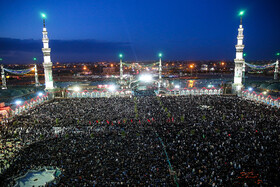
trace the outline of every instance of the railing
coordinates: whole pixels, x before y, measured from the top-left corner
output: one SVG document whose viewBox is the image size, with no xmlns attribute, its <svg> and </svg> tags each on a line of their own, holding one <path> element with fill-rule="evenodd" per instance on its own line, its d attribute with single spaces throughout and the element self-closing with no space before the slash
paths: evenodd
<svg viewBox="0 0 280 187">
<path fill-rule="evenodd" d="M 129 90 L 125 90 L 113 91 L 111 92 L 107 90 L 101 90 L 103 91 L 95 90 L 89 90 L 91 91 L 85 90 L 80 92 L 74 91 L 68 91 L 67 89 L 66 94 L 66 98 L 92 98 L 109 97 L 126 97 L 131 96 L 132 92 Z"/>
<path fill-rule="evenodd" d="M 276 98 L 272 96 L 268 95 L 269 96 L 265 96 L 263 93 L 259 93 L 259 94 L 255 92 L 256 91 L 251 92 L 247 90 L 246 91 L 242 91 L 241 96 L 246 98 L 252 100 L 262 103 L 263 103 L 280 108 L 280 97 Z"/>
<path fill-rule="evenodd" d="M 24 102 L 22 105 L 16 105 L 18 106 L 14 109 L 16 110 L 12 110 L 12 115 L 18 115 L 22 113 L 23 112 L 27 111 L 36 106 L 48 100 L 49 100 L 49 95 L 48 94 L 41 96 L 42 97 L 38 96 L 36 97 Z"/>
<path fill-rule="evenodd" d="M 171 89 L 161 90 L 159 93 L 157 90 L 156 94 L 159 95 L 163 93 L 167 95 L 219 95 L 223 94 L 223 89 L 221 88 L 210 88 L 208 89 L 204 87 L 202 88 L 195 88 L 197 87 L 190 89 L 186 88 L 180 89 Z"/>
</svg>

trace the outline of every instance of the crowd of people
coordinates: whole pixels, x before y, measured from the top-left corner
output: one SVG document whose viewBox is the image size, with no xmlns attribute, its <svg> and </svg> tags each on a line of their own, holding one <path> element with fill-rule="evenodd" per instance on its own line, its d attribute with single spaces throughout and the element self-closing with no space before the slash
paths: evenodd
<svg viewBox="0 0 280 187">
<path fill-rule="evenodd" d="M 60 186 L 88 186 L 101 185 L 105 186 L 124 185 L 145 185 L 168 186 L 172 185 L 191 186 L 217 186 L 240 185 L 248 186 L 263 185 L 272 186 L 280 183 L 280 127 L 280 109 L 233 96 L 218 96 L 202 95 L 200 96 L 180 96 L 158 97 L 152 96 L 124 98 L 93 98 L 57 99 L 39 106 L 1 126 L 0 132 L 1 140 L 1 172 L 0 185 L 6 186 L 15 184 L 14 178 L 24 175 L 28 170 L 45 167 L 58 167 L 62 173 L 58 180 Z"/>
</svg>

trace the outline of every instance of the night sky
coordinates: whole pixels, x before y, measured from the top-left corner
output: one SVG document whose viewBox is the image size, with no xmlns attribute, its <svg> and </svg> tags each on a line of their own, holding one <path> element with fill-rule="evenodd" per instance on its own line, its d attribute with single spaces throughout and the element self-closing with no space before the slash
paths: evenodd
<svg viewBox="0 0 280 187">
<path fill-rule="evenodd" d="M 239 10 L 246 10 L 243 21 L 245 40 L 244 38 L 245 47 L 244 51 L 247 55 L 246 59 L 253 60 L 275 59 L 275 53 L 280 51 L 280 1 L 269 0 L 139 0 L 47 0 L 12 0 L 10 1 L 0 1 L 0 55 L 4 63 L 32 63 L 32 57 L 36 57 L 42 62 L 42 41 L 42 20 L 39 13 L 43 12 L 47 14 L 46 26 L 49 33 L 50 43 L 52 50 L 51 57 L 53 62 L 83 62 L 106 61 L 117 61 L 119 52 L 124 53 L 124 60 L 131 61 L 153 60 L 157 59 L 157 53 L 162 51 L 164 60 L 233 60 L 235 56 L 235 48 L 239 19 L 238 14 Z"/>
</svg>

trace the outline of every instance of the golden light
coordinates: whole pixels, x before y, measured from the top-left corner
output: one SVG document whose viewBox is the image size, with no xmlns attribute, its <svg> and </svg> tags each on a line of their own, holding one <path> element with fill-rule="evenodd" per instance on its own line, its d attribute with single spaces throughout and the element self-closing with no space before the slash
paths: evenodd
<svg viewBox="0 0 280 187">
<path fill-rule="evenodd" d="M 223 63 L 222 61 L 221 65 L 225 65 L 224 61 Z"/>
<path fill-rule="evenodd" d="M 11 78 L 9 77 L 11 76 L 6 76 L 7 79 Z"/>
<path fill-rule="evenodd" d="M 109 66 L 113 67 L 115 65 L 112 64 Z"/>
<path fill-rule="evenodd" d="M 165 65 L 168 66 L 168 63 Z"/>
<path fill-rule="evenodd" d="M 190 68 L 193 68 L 195 66 L 192 64 L 191 63 Z"/>
<path fill-rule="evenodd" d="M 193 80 L 189 80 L 188 83 L 188 87 L 193 87 L 194 85 L 194 81 Z"/>
<path fill-rule="evenodd" d="M 74 68 L 76 68 L 76 65 L 74 65 Z"/>
<path fill-rule="evenodd" d="M 85 66 L 82 68 L 85 70 L 88 68 Z"/>
</svg>

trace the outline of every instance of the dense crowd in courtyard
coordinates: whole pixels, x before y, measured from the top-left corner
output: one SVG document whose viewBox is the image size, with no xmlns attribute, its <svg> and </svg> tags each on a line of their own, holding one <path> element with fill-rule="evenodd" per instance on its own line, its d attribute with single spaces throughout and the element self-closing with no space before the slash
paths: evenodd
<svg viewBox="0 0 280 187">
<path fill-rule="evenodd" d="M 95 98 L 57 99 L 39 106 L 20 116 L 1 126 L 0 131 L 1 145 L 0 153 L 1 179 L 0 186 L 15 185 L 14 178 L 25 174 L 28 170 L 51 166 L 59 168 L 62 172 L 59 178 L 59 186 L 88 186 L 143 185 L 168 186 L 172 185 L 191 186 L 224 186 L 235 185 L 252 186 L 259 185 L 272 186 L 280 183 L 280 110 L 276 108 L 237 97 L 231 96 L 212 96 L 207 95 L 203 96 L 146 97 L 116 98 Z"/>
</svg>

